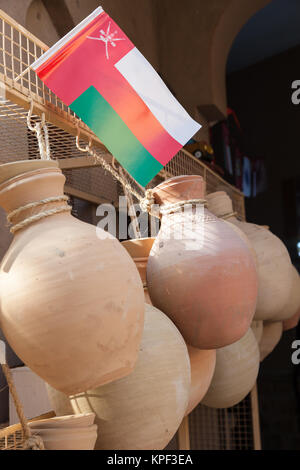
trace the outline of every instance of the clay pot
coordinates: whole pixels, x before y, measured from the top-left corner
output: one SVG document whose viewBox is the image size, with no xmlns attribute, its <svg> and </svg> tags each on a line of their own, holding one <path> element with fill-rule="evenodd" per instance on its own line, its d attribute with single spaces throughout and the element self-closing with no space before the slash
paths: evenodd
<svg viewBox="0 0 300 470">
<path fill-rule="evenodd" d="M 20 359 L 42 378 L 56 388 L 68 394 L 76 393 L 111 381 L 127 375 L 133 370 L 137 358 L 143 325 L 144 299 L 142 286 L 138 272 L 130 256 L 117 240 L 97 228 L 97 236 L 95 227 L 77 220 L 66 211 L 37 220 L 17 231 L 0 267 L 0 294 L 1 302 L 0 325 L 9 343 Z M 48 166 L 41 169 L 39 160 L 11 164 L 0 166 L 0 205 L 9 213 L 22 206 L 51 197 L 62 196 L 65 178 L 55 162 L 49 162 Z M 11 222 L 16 224 L 29 217 L 51 209 L 66 207 L 63 201 L 50 203 L 25 210 L 15 216 Z M 26 163 L 31 170 L 26 173 Z M 8 171 L 10 179 L 4 179 Z M 38 169 L 33 169 L 35 163 Z"/>
<path fill-rule="evenodd" d="M 122 244 L 132 258 L 139 272 L 144 289 L 145 302 L 152 306 L 152 302 L 148 290 L 146 274 L 149 255 L 153 245 L 155 238 L 154 237 L 150 238 L 144 238 L 129 240 L 122 242 Z"/>
<path fill-rule="evenodd" d="M 261 320 L 253 320 L 251 324 L 251 328 L 253 332 L 258 344 L 259 344 L 262 338 L 263 332 L 263 321 Z"/>
<path fill-rule="evenodd" d="M 292 330 L 290 329 L 296 328 L 299 322 L 300 318 L 300 308 L 292 317 L 287 320 L 283 321 L 283 331 Z"/>
<path fill-rule="evenodd" d="M 186 415 L 190 413 L 200 402 L 206 393 L 211 382 L 215 367 L 216 359 L 216 350 L 200 350 L 188 345 L 187 344 L 191 369 L 191 383 L 189 401 L 188 406 L 186 411 Z M 147 238 L 143 239 L 128 240 L 122 243 L 132 257 L 139 271 L 143 283 L 145 296 L 145 302 L 152 305 L 147 286 L 146 272 L 149 255 L 153 245 L 155 238 Z"/>
<path fill-rule="evenodd" d="M 258 295 L 257 306 L 254 319 L 261 320 L 281 319 L 281 315 L 288 302 L 293 280 L 290 257 L 286 248 L 282 241 L 268 230 L 260 226 L 253 224 L 239 221 L 234 215 L 227 217 L 227 221 L 235 225 L 246 234 L 252 244 L 257 256 L 258 268 Z M 225 217 L 233 212 L 232 201 L 226 193 L 221 191 L 207 195 L 209 210 L 219 217 Z"/>
<path fill-rule="evenodd" d="M 278 320 L 280 321 L 289 319 L 295 315 L 299 311 L 300 307 L 300 277 L 298 272 L 296 268 L 291 264 L 292 272 L 292 278 L 293 280 L 288 301 L 283 310 L 279 315 L 275 315 L 272 319 L 274 321 Z"/>
<path fill-rule="evenodd" d="M 215 349 L 234 342 L 243 336 L 249 328 L 256 308 L 257 288 L 257 276 L 254 261 L 245 243 L 230 226 L 210 213 L 200 204 L 184 208 L 184 212 L 176 211 L 162 216 L 160 231 L 152 247 L 147 267 L 147 277 L 150 296 L 154 305 L 168 315 L 178 327 L 188 344 L 201 349 Z M 165 209 L 166 205 L 204 197 L 205 185 L 203 177 L 191 175 L 173 178 L 156 187 L 153 191 L 155 202 Z"/>
<path fill-rule="evenodd" d="M 201 403 L 207 406 L 214 408 L 228 408 L 234 406 L 245 398 L 255 385 L 259 369 L 259 352 L 258 345 L 251 327 L 244 336 L 238 341 L 233 344 L 217 350 L 217 355 L 215 372 L 209 389 Z"/>
<path fill-rule="evenodd" d="M 206 394 L 208 390 L 212 380 L 214 374 L 216 363 L 216 350 L 202 350 L 194 348 L 188 345 L 188 349 L 191 367 L 191 384 L 189 401 L 188 406 L 186 411 L 186 415 L 192 412 L 194 408 L 198 405 Z"/>
<path fill-rule="evenodd" d="M 70 397 L 69 404 L 65 395 L 48 387 L 49 398 L 57 415 L 68 413 L 71 405 L 74 413 L 95 412 L 99 435 L 95 449 L 133 450 L 164 449 L 176 432 L 184 416 L 188 404 L 190 384 L 190 367 L 189 358 L 186 346 L 182 337 L 177 329 L 167 316 L 154 307 L 146 304 L 144 330 L 138 360 L 134 371 L 127 377 L 75 396 Z"/>
<path fill-rule="evenodd" d="M 264 322 L 262 338 L 259 345 L 260 353 L 260 361 L 263 361 L 275 348 L 279 342 L 282 336 L 283 327 L 281 322 Z"/>
</svg>

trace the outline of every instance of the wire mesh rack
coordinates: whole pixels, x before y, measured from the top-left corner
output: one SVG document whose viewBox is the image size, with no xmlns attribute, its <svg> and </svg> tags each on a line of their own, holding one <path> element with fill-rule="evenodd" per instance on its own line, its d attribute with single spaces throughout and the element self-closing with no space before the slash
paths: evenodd
<svg viewBox="0 0 300 470">
<path fill-rule="evenodd" d="M 51 153 L 52 158 L 57 160 L 66 177 L 66 193 L 95 205 L 105 201 L 118 205 L 118 196 L 124 192 L 121 186 L 91 157 L 84 154 L 76 147 L 75 138 L 79 129 L 80 135 L 79 145 L 83 147 L 89 142 L 110 163 L 113 158 L 97 137 L 44 85 L 33 71 L 29 70 L 16 80 L 48 47 L 23 28 L 4 12 L 0 11 L 0 164 L 19 160 L 40 158 L 38 144 L 35 136 L 27 127 L 26 116 L 31 103 L 33 103 L 32 121 L 39 119 L 44 112 L 48 129 Z M 229 410 L 213 410 L 200 405 L 190 416 L 190 443 L 192 449 L 255 448 L 253 436 L 253 400 L 247 397 L 242 403 Z M 234 209 L 241 219 L 245 219 L 244 196 L 237 189 L 227 183 L 208 167 L 183 149 L 170 161 L 157 177 L 152 180 L 148 187 L 153 187 L 170 177 L 188 174 L 203 175 L 208 193 L 224 189 L 232 199 Z M 6 443 L 18 447 L 18 441 L 23 439 L 18 429 L 11 441 Z M 139 188 L 128 174 L 129 179 L 135 188 Z M 176 441 L 176 437 L 170 444 L 171 448 Z"/>
</svg>

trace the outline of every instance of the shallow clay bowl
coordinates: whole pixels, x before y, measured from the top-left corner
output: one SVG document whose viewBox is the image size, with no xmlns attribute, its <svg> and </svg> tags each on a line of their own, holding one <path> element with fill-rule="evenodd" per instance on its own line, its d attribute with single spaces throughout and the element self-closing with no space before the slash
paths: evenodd
<svg viewBox="0 0 300 470">
<path fill-rule="evenodd" d="M 51 429 L 44 427 L 46 428 L 36 428 L 32 430 L 34 434 L 38 434 L 39 435 L 43 438 L 51 438 L 56 436 L 58 437 L 66 435 L 70 436 L 80 434 L 82 433 L 87 434 L 97 432 L 97 428 L 98 428 L 96 424 L 94 424 L 94 425 L 86 427 L 63 428 L 51 428 Z"/>
<path fill-rule="evenodd" d="M 95 413 L 83 413 L 85 414 L 71 415 L 51 418 L 49 419 L 44 419 L 36 421 L 29 423 L 30 428 L 35 429 L 47 429 L 52 428 L 50 429 L 81 428 L 87 428 L 92 426 L 94 422 L 95 418 Z"/>
<path fill-rule="evenodd" d="M 77 432 L 77 434 L 71 435 L 67 432 L 66 432 L 60 436 L 45 436 L 38 433 L 34 433 L 41 436 L 46 450 L 93 450 L 97 439 L 97 432 L 94 431 L 93 433 L 87 432 Z"/>
</svg>

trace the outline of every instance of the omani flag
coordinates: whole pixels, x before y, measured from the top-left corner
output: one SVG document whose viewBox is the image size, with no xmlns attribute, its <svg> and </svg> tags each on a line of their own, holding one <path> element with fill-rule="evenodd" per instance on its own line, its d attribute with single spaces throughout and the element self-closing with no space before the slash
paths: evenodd
<svg viewBox="0 0 300 470">
<path fill-rule="evenodd" d="M 159 172 L 201 127 L 198 123 L 193 120 L 170 92 L 154 69 L 114 21 L 99 7 L 45 53 L 31 66 L 43 82 L 90 127 L 113 155 L 138 183 L 144 186 Z"/>
</svg>

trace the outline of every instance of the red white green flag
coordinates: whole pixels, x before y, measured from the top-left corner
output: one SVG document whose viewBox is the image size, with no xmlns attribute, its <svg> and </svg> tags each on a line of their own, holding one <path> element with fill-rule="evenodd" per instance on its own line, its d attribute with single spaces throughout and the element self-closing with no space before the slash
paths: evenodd
<svg viewBox="0 0 300 470">
<path fill-rule="evenodd" d="M 44 83 L 89 126 L 119 162 L 137 182 L 144 186 L 161 170 L 202 126 L 192 119 L 171 93 L 154 69 L 114 21 L 99 7 L 37 60 L 31 66 Z"/>
</svg>

